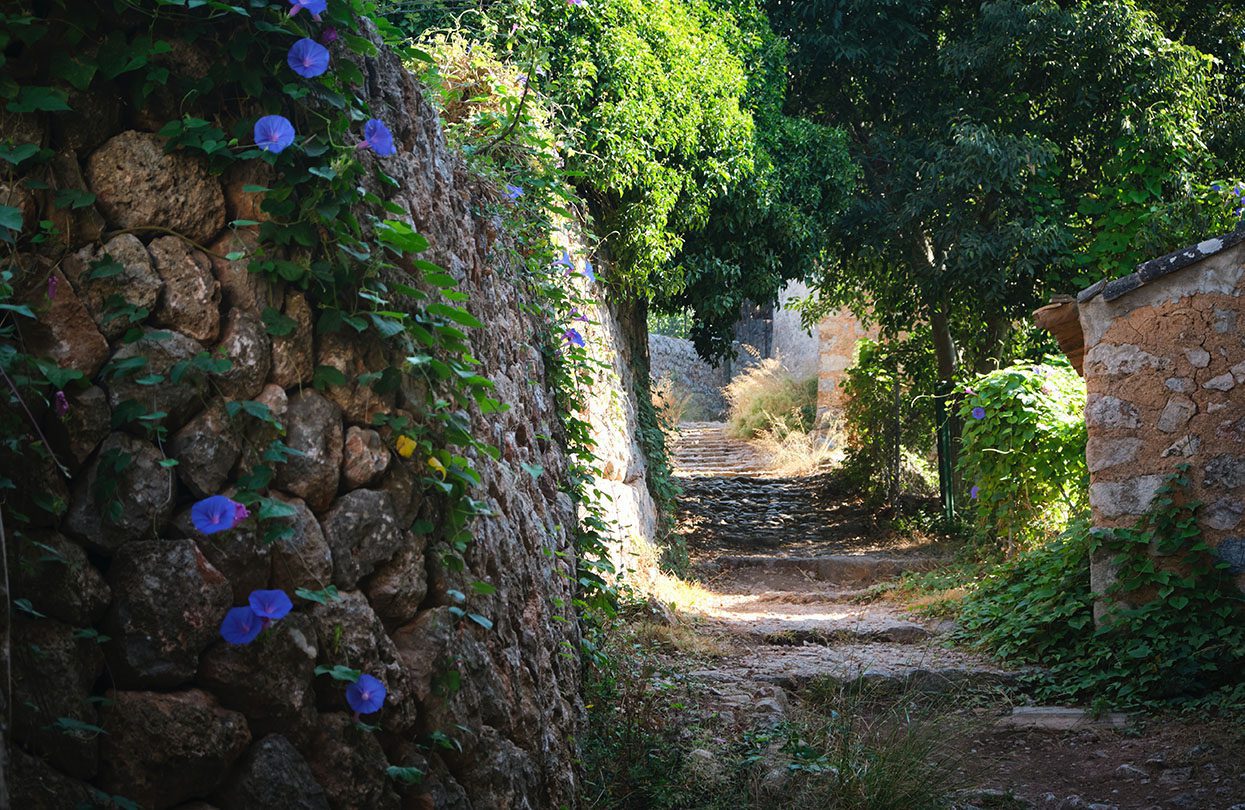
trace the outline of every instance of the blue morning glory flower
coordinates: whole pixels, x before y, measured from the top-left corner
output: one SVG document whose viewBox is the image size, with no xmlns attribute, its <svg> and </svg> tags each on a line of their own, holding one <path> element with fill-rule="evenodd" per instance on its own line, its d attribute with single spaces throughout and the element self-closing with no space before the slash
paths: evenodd
<svg viewBox="0 0 1245 810">
<path fill-rule="evenodd" d="M 202 500 L 193 505 L 191 512 L 191 520 L 196 529 L 204 534 L 211 534 L 232 529 L 239 520 L 239 507 L 245 513 L 245 507 L 225 496 L 215 495 Z"/>
<path fill-rule="evenodd" d="M 582 347 L 586 346 L 584 337 L 574 328 L 569 328 L 564 332 L 564 336 L 567 341 L 577 346 Z"/>
<path fill-rule="evenodd" d="M 555 261 L 555 264 L 564 266 L 568 274 L 574 270 L 574 265 L 569 255 L 568 251 L 564 249 L 563 253 L 559 259 Z"/>
<path fill-rule="evenodd" d="M 506 186 L 506 190 L 508 198 L 513 201 L 516 200 L 523 195 L 524 191 L 522 187 L 508 184 Z"/>
<path fill-rule="evenodd" d="M 367 674 L 361 674 L 356 682 L 346 688 L 346 699 L 352 710 L 359 714 L 370 714 L 379 710 L 383 705 L 386 695 L 386 690 L 384 684 L 376 678 Z"/>
<path fill-rule="evenodd" d="M 1216 183 L 1211 185 L 1211 189 L 1216 192 L 1218 192 L 1222 190 L 1222 186 L 1220 184 Z"/>
<path fill-rule="evenodd" d="M 977 420 L 985 419 L 986 413 L 984 408 L 980 406 L 973 408 L 972 413 L 972 417 Z"/>
<path fill-rule="evenodd" d="M 380 119 L 370 119 L 364 126 L 364 140 L 356 145 L 356 149 L 371 148 L 377 155 L 384 156 L 396 154 L 396 149 L 391 132 Z"/>
<path fill-rule="evenodd" d="M 272 621 L 278 620 L 286 616 L 292 610 L 292 602 L 283 590 L 256 590 L 251 593 L 248 600 L 250 608 L 254 613 L 262 619 Z"/>
<path fill-rule="evenodd" d="M 330 59 L 329 50 L 311 38 L 302 38 L 292 45 L 287 55 L 287 62 L 291 69 L 301 77 L 308 78 L 319 76 L 327 71 Z"/>
<path fill-rule="evenodd" d="M 970 498 L 974 500 L 978 498 L 980 490 L 978 485 L 974 485 L 970 490 Z"/>
<path fill-rule="evenodd" d="M 262 150 L 277 153 L 282 151 L 293 143 L 295 135 L 294 127 L 287 119 L 279 115 L 271 115 L 258 118 L 254 128 L 254 136 L 256 145 Z"/>
<path fill-rule="evenodd" d="M 586 259 L 582 274 L 590 280 L 594 282 L 597 281 L 591 261 Z"/>
<path fill-rule="evenodd" d="M 319 21 L 319 15 L 326 10 L 327 0 L 289 0 L 292 7 L 288 15 L 292 17 L 305 9 L 311 13 L 313 19 Z"/>
<path fill-rule="evenodd" d="M 241 645 L 248 644 L 256 638 L 264 627 L 264 621 L 249 606 L 231 608 L 227 613 L 220 627 L 221 636 L 230 644 Z"/>
</svg>

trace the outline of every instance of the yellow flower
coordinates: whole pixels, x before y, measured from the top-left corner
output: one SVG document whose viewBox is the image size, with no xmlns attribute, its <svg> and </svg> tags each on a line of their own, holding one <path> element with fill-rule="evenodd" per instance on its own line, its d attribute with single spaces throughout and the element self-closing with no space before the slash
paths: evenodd
<svg viewBox="0 0 1245 810">
<path fill-rule="evenodd" d="M 446 476 L 446 469 L 440 460 L 435 457 L 431 456 L 427 460 L 428 466 L 438 473 L 440 478 L 444 480 Z"/>
<path fill-rule="evenodd" d="M 396 446 L 397 450 L 400 456 L 404 458 L 410 458 L 417 446 L 415 441 L 404 435 L 397 437 Z"/>
</svg>

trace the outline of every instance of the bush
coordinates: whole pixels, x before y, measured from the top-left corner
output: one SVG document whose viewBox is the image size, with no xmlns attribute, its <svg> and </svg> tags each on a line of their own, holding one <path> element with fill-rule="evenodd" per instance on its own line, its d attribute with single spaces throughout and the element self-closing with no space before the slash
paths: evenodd
<svg viewBox="0 0 1245 810">
<path fill-rule="evenodd" d="M 1084 507 L 1089 483 L 1085 459 L 1086 431 L 1084 419 L 1085 383 L 1062 358 L 1039 365 L 1017 365 L 978 376 L 966 389 L 960 411 L 963 427 L 959 467 L 965 485 L 970 487 L 974 513 L 981 529 L 1011 541 L 1032 540 L 1061 532 L 1071 517 Z"/>
<path fill-rule="evenodd" d="M 923 495 L 929 494 L 929 465 L 925 460 L 933 450 L 934 428 L 929 398 L 935 377 L 933 351 L 925 342 L 914 339 L 879 342 L 865 339 L 858 343 L 856 362 L 848 371 L 842 387 L 846 397 L 844 412 L 847 447 L 845 474 L 870 500 L 877 501 L 896 496 L 904 489 Z"/>
<path fill-rule="evenodd" d="M 765 359 L 734 378 L 725 388 L 725 395 L 729 405 L 729 418 L 732 434 L 742 438 L 754 438 L 764 432 L 781 439 L 791 432 L 807 433 L 812 428 L 816 411 L 817 391 L 817 378 L 797 380 L 775 359 Z"/>
</svg>

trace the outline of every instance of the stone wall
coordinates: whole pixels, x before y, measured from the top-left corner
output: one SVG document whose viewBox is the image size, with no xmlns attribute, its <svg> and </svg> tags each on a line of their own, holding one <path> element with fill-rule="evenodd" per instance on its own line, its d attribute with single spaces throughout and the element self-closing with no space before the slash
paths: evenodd
<svg viewBox="0 0 1245 810">
<path fill-rule="evenodd" d="M 651 377 L 656 382 L 668 378 L 678 389 L 691 396 L 691 419 L 723 419 L 726 413 L 727 405 L 722 390 L 731 377 L 731 363 L 725 362 L 715 367 L 700 358 L 690 340 L 651 333 L 648 338 Z"/>
<path fill-rule="evenodd" d="M 1198 519 L 1208 541 L 1231 566 L 1239 584 L 1245 589 L 1245 296 L 1245 244 L 1240 244 L 1155 280 L 1109 302 L 1103 295 L 1081 302 L 1079 309 L 1085 347 L 1084 370 L 1087 384 L 1088 464 L 1091 475 L 1090 497 L 1095 526 L 1114 527 L 1131 525 L 1148 509 L 1158 488 L 1179 463 L 1190 464 L 1191 497 L 1202 503 Z M 1097 561 L 1094 570 L 1094 585 L 1100 593 L 1112 579 L 1105 561 Z"/>
<path fill-rule="evenodd" d="M 862 338 L 876 338 L 877 328 L 865 328 L 856 316 L 846 309 L 832 311 L 817 326 L 819 342 L 818 391 L 818 424 L 823 424 L 841 412 L 844 406 L 844 394 L 840 386 L 846 375 L 846 371 L 855 363 L 856 345 Z"/>
<path fill-rule="evenodd" d="M 224 255 L 251 244 L 249 232 L 226 230 L 226 221 L 261 218 L 243 184 L 256 182 L 251 167 L 220 178 L 185 153 L 165 154 L 151 115 L 105 101 L 108 113 L 53 128 L 39 118 L 8 117 L 57 151 L 56 171 L 99 196 L 64 222 L 65 251 L 46 245 L 20 258 L 19 289 L 41 320 L 22 335 L 28 349 L 85 374 L 91 384 L 70 391 L 64 418 L 45 407 L 35 413 L 63 469 L 23 459 L 22 492 L 7 494 L 4 507 L 13 595 L 33 609 L 13 616 L 13 745 L 8 780 L 13 806 L 33 810 L 95 805 L 98 791 L 128 797 L 144 808 L 548 808 L 575 804 L 575 735 L 580 719 L 577 623 L 554 620 L 573 604 L 575 507 L 563 491 L 567 464 L 543 362 L 495 221 L 480 214 L 497 192 L 475 180 L 445 147 L 435 113 L 393 54 L 383 50 L 363 67 L 370 107 L 388 120 L 399 149 L 382 167 L 399 185 L 372 189 L 401 207 L 432 246 L 425 255 L 458 277 L 472 313 L 488 326 L 471 334 L 472 349 L 509 411 L 468 415 L 476 432 L 501 449 L 501 460 L 473 459 L 482 480 L 475 494 L 495 516 L 477 521 L 461 572 L 442 563 L 452 554 L 437 541 L 438 504 L 421 496 L 424 463 L 396 454 L 392 433 L 373 427 L 375 415 L 417 412 L 423 395 L 409 388 L 380 395 L 359 377 L 402 361 L 399 347 L 313 329 L 316 305 L 294 287 L 264 281 Z M 274 434 L 262 424 L 227 410 L 231 401 L 262 402 L 280 421 L 296 456 L 279 468 L 268 494 L 293 508 L 291 537 L 267 546 L 247 524 L 205 537 L 188 520 L 190 505 L 207 494 L 228 493 Z M 259 587 L 322 589 L 332 584 L 342 596 L 323 604 L 296 597 L 294 611 L 247 647 L 221 641 L 221 617 Z M 344 698 L 344 685 L 314 670 L 341 665 L 359 669 L 384 681 L 389 695 L 370 732 L 354 723 Z M 157 441 L 135 422 L 112 426 L 130 400 L 166 414 L 167 440 Z M 148 312 L 136 341 L 102 313 L 112 295 Z M 176 375 L 177 383 L 101 373 L 121 360 L 148 357 L 145 373 Z M 271 336 L 259 316 L 265 307 L 279 309 L 297 325 L 289 335 Z M 186 362 L 205 352 L 231 359 L 232 369 L 215 375 Z M 310 384 L 315 366 L 337 367 L 347 382 L 318 390 Z M 410 788 L 385 775 L 390 766 L 417 766 L 428 776 Z M 120 275 L 94 278 L 90 261 L 105 252 L 121 264 Z M 455 615 L 459 592 L 492 629 Z M 435 733 L 455 741 L 451 749 L 428 744 Z M 537 479 L 519 468 L 522 461 L 545 468 Z M 184 45 L 183 61 L 212 60 Z M 30 217 L 51 216 L 32 196 Z M 13 514 L 31 515 L 32 525 L 18 529 Z M 496 589 L 486 596 L 471 586 L 478 580 Z"/>
<path fill-rule="evenodd" d="M 802 380 L 818 375 L 820 362 L 820 342 L 818 330 L 808 330 L 803 327 L 799 313 L 786 308 L 792 300 L 806 298 L 810 293 L 809 287 L 801 282 L 796 281 L 789 283 L 779 294 L 778 303 L 773 313 L 772 336 L 773 354 L 795 379 Z"/>
</svg>

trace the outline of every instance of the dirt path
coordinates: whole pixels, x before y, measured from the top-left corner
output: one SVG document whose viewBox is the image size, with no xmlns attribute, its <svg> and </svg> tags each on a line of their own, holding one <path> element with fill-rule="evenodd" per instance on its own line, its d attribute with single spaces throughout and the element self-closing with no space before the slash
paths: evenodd
<svg viewBox="0 0 1245 810">
<path fill-rule="evenodd" d="M 935 545 L 914 543 L 882 528 L 866 508 L 835 487 L 832 476 L 776 477 L 766 471 L 766 459 L 746 443 L 731 438 L 720 423 L 686 424 L 673 449 L 674 469 L 684 490 L 679 517 L 695 573 L 704 590 L 683 612 L 692 617 L 697 633 L 712 640 L 718 654 L 689 676 L 704 685 L 716 711 L 760 715 L 763 721 L 778 723 L 791 698 L 813 683 L 880 694 L 927 696 L 969 720 L 962 741 L 960 781 L 987 793 L 969 791 L 958 807 L 1045 808 L 1052 810 L 1166 810 L 1170 808 L 1245 810 L 1245 739 L 1236 728 L 1169 720 L 1140 738 L 1130 719 L 1118 717 L 1104 721 L 1018 709 L 1013 717 L 1006 693 L 1019 679 L 990 660 L 946 645 L 950 624 L 916 618 L 891 602 L 860 599 L 870 586 L 905 571 L 938 565 L 941 550 Z M 1072 728 L 1052 729 L 1048 725 L 1071 722 Z"/>
</svg>

